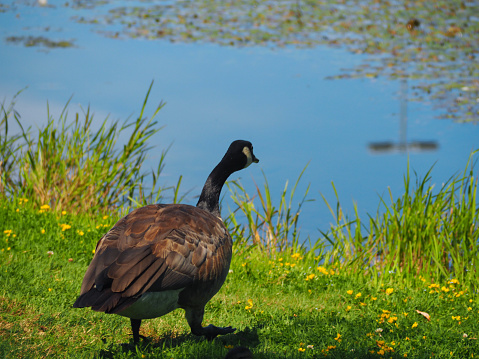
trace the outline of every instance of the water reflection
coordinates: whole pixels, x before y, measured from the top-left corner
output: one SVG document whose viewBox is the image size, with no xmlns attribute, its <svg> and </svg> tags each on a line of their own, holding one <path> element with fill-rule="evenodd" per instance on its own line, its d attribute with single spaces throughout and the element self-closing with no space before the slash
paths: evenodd
<svg viewBox="0 0 479 359">
<path fill-rule="evenodd" d="M 261 187 L 263 182 L 262 171 L 267 175 L 273 202 L 278 202 L 286 182 L 293 183 L 309 160 L 309 165 L 297 190 L 298 202 L 310 183 L 310 197 L 318 201 L 304 204 L 300 218 L 301 234 L 316 239 L 319 229 L 326 231 L 332 218 L 319 193 L 334 206 L 336 198 L 330 182 L 335 184 L 345 213 L 354 213 L 353 200 L 357 204 L 360 216 L 377 211 L 379 196 L 389 187 L 395 196 L 403 193 L 403 177 L 409 156 L 411 166 L 419 175 L 424 174 L 437 161 L 432 174 L 434 182 L 440 183 L 462 169 L 471 150 L 478 146 L 479 126 L 434 120 L 438 112 L 431 103 L 424 101 L 407 101 L 410 127 L 406 118 L 399 139 L 377 147 L 393 147 L 402 144 L 423 149 L 428 146 L 435 151 L 412 152 L 405 156 L 405 151 L 390 151 L 384 156 L 371 155 L 367 145 L 386 139 L 383 134 L 396 134 L 399 120 L 391 114 L 397 107 L 397 81 L 379 77 L 335 81 L 326 79 L 346 68 L 355 68 L 371 58 L 365 55 L 354 55 L 345 50 L 323 46 L 300 48 L 290 46 L 271 48 L 264 46 L 234 47 L 202 42 L 143 41 L 129 37 L 126 41 L 97 35 L 99 29 L 114 29 L 108 24 L 84 24 L 70 20 L 74 16 L 96 17 L 95 8 L 49 7 L 18 5 L 15 11 L 0 11 L 0 19 L 4 38 L 39 36 L 42 29 L 50 41 L 72 37 L 75 46 L 65 48 L 51 47 L 48 52 L 41 52 L 32 47 L 13 46 L 11 42 L 0 42 L 2 61 L 0 68 L 0 98 L 9 100 L 17 91 L 28 86 L 19 98 L 16 108 L 25 127 L 38 128 L 47 122 L 47 100 L 50 116 L 57 119 L 69 97 L 74 95 L 69 110 L 72 119 L 75 112 L 90 107 L 99 123 L 109 114 L 111 119 L 123 120 L 130 116 L 137 116 L 149 84 L 153 78 L 155 82 L 150 99 L 152 108 L 162 100 L 168 104 L 159 113 L 160 124 L 167 126 L 150 142 L 154 149 L 150 152 L 145 172 L 157 167 L 161 151 L 173 144 L 166 158 L 166 166 L 159 183 L 172 187 L 183 174 L 183 180 L 180 196 L 191 190 L 184 202 L 195 205 L 194 195 L 200 191 L 208 168 L 217 161 L 217 152 L 235 139 L 244 138 L 254 143 L 262 162 L 242 182 L 251 194 L 255 193 L 255 182 Z M 410 100 L 413 90 L 423 83 L 409 78 Z M 307 26 L 308 13 L 302 8 L 301 21 Z M 425 139 L 418 145 L 406 138 Z M 228 196 L 225 192 L 224 215 L 227 210 Z M 331 16 L 335 19 L 341 16 L 336 12 Z M 184 2 L 194 7 L 197 2 Z"/>
<path fill-rule="evenodd" d="M 402 77 L 400 84 L 400 90 L 399 94 L 400 104 L 400 119 L 399 140 L 398 142 L 388 141 L 370 142 L 368 145 L 369 150 L 373 153 L 384 153 L 396 151 L 401 152 L 406 152 L 413 151 L 417 152 L 430 151 L 437 151 L 439 147 L 438 141 L 433 140 L 416 140 L 408 141 L 407 135 L 408 127 L 408 86 L 407 77 Z"/>
</svg>

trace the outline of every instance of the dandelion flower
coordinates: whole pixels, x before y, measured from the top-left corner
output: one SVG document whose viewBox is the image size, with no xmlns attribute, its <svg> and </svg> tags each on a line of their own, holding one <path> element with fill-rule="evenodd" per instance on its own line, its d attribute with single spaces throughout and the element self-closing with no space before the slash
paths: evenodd
<svg viewBox="0 0 479 359">
<path fill-rule="evenodd" d="M 292 257 L 292 258 L 297 260 L 301 260 L 303 258 L 300 253 L 296 253 L 290 256 Z"/>
<path fill-rule="evenodd" d="M 317 270 L 321 273 L 325 275 L 328 275 L 329 273 L 324 267 L 320 266 L 316 268 L 318 269 Z"/>
<path fill-rule="evenodd" d="M 60 224 L 62 231 L 65 231 L 71 228 L 71 225 L 67 224 Z"/>
</svg>

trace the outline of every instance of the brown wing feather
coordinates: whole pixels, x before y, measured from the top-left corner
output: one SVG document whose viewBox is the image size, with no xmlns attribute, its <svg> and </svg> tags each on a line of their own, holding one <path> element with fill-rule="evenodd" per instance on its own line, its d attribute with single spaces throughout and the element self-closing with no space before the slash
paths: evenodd
<svg viewBox="0 0 479 359">
<path fill-rule="evenodd" d="M 90 306 L 97 311 L 114 312 L 124 309 L 133 303 L 135 298 L 148 291 L 158 291 L 183 288 L 187 286 L 225 277 L 231 260 L 231 239 L 221 220 L 201 209 L 186 205 L 151 205 L 137 209 L 123 218 L 106 234 L 98 242 L 95 255 L 87 270 L 82 285 L 81 294 L 73 306 L 78 307 Z"/>
</svg>

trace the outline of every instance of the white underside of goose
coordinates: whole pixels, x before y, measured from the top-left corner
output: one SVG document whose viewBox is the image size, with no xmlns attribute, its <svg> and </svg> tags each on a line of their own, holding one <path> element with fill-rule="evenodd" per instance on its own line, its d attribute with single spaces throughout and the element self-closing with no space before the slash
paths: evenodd
<svg viewBox="0 0 479 359">
<path fill-rule="evenodd" d="M 170 290 L 158 292 L 149 292 L 145 293 L 133 304 L 129 307 L 118 313 L 119 315 L 133 319 L 150 319 L 162 316 L 178 308 L 178 298 L 182 288 L 177 290 Z"/>
</svg>

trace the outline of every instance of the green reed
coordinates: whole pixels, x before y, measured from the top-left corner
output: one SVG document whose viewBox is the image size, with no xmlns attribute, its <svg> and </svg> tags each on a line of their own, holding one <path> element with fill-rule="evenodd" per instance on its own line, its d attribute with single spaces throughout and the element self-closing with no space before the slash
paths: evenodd
<svg viewBox="0 0 479 359">
<path fill-rule="evenodd" d="M 361 221 L 356 208 L 353 221 L 343 216 L 339 200 L 335 212 L 324 198 L 335 219 L 335 223 L 327 233 L 321 233 L 331 246 L 328 260 L 332 262 L 339 260 L 354 273 L 371 275 L 374 280 L 384 281 L 391 276 L 402 277 L 410 282 L 422 278 L 433 280 L 456 278 L 473 286 L 477 286 L 477 270 L 479 262 L 478 246 L 479 232 L 477 226 L 478 215 L 476 198 L 478 181 L 474 176 L 474 165 L 472 161 L 475 151 L 469 159 L 464 172 L 451 178 L 438 189 L 432 182 L 431 168 L 423 178 L 416 178 L 414 186 L 411 182 L 409 165 L 404 180 L 404 194 L 395 200 L 389 190 L 389 203 L 383 198 L 375 216 L 369 216 L 366 224 Z"/>
<path fill-rule="evenodd" d="M 230 214 L 227 221 L 230 227 L 233 226 L 233 236 L 238 242 L 249 243 L 256 245 L 269 252 L 282 251 L 289 249 L 294 251 L 301 248 L 298 224 L 299 217 L 303 204 L 309 200 L 307 197 L 309 190 L 309 184 L 302 198 L 294 210 L 293 203 L 298 185 L 307 167 L 305 166 L 291 189 L 288 188 L 289 184 L 288 180 L 279 196 L 279 203 L 275 205 L 267 179 L 263 172 L 264 182 L 263 190 L 256 184 L 256 191 L 253 197 L 250 196 L 239 181 L 232 181 L 227 183 L 232 200 L 237 206 L 235 210 L 230 210 Z M 241 213 L 246 219 L 246 225 L 241 225 L 236 213 Z"/>
<path fill-rule="evenodd" d="M 147 142 L 160 129 L 155 118 L 164 104 L 159 104 L 149 119 L 143 115 L 153 83 L 148 90 L 137 120 L 127 120 L 122 123 L 105 119 L 95 132 L 92 127 L 94 117 L 89 108 L 81 114 L 76 113 L 72 122 L 68 118 L 68 102 L 58 119 L 54 121 L 48 110 L 48 123 L 35 131 L 23 127 L 19 116 L 14 110 L 15 97 L 9 106 L 2 105 L 2 118 L 0 124 L 0 129 L 5 134 L 0 142 L 0 154 L 3 159 L 0 163 L 1 178 L 0 193 L 7 196 L 14 194 L 32 199 L 42 205 L 48 204 L 55 211 L 68 209 L 75 212 L 106 211 L 133 203 L 135 198 L 141 198 L 142 202 L 160 199 L 162 191 L 157 182 L 159 176 L 163 168 L 164 159 L 167 151 L 163 151 L 157 169 L 151 172 L 152 181 L 146 186 L 146 178 L 150 177 L 140 170 L 150 149 Z M 12 136 L 8 135 L 9 121 L 16 120 L 21 129 L 21 134 Z M 120 147 L 118 141 L 121 136 L 124 144 Z"/>
</svg>

